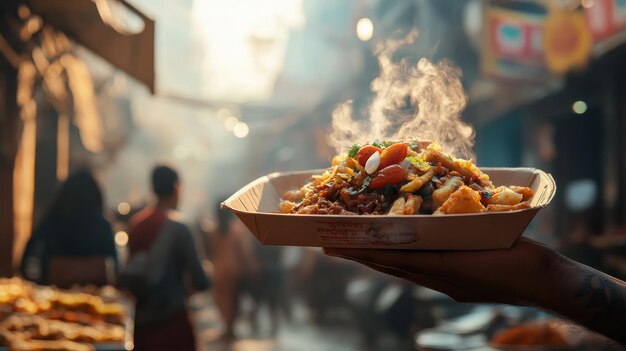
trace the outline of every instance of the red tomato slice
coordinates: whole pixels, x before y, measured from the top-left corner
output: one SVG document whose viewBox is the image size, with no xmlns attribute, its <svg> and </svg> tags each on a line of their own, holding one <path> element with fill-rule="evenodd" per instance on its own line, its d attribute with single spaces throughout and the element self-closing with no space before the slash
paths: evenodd
<svg viewBox="0 0 626 351">
<path fill-rule="evenodd" d="M 372 145 L 366 145 L 362 147 L 361 148 L 357 153 L 356 158 L 358 162 L 361 166 L 365 166 L 365 165 L 367 161 L 371 156 L 373 153 L 378 152 L 382 154 L 383 151 L 379 148 Z"/>
<path fill-rule="evenodd" d="M 381 156 L 381 160 L 379 168 L 382 169 L 388 166 L 402 162 L 406 158 L 408 151 L 408 149 L 406 145 L 402 143 L 397 143 L 388 147 L 382 151 Z"/>
<path fill-rule="evenodd" d="M 369 189 L 379 189 L 384 187 L 387 185 L 394 185 L 400 183 L 405 180 L 406 176 L 406 172 L 404 168 L 397 164 L 395 164 L 384 168 L 377 172 L 375 177 L 371 181 L 369 185 Z"/>
</svg>

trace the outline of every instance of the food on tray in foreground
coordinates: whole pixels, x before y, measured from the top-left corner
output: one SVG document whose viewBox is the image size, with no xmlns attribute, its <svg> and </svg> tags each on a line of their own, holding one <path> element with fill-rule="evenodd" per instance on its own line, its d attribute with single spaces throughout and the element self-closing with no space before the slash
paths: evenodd
<svg viewBox="0 0 626 351">
<path fill-rule="evenodd" d="M 49 287 L 40 286 L 15 278 L 10 279 L 0 279 L 0 347 L 7 346 L 12 350 L 93 350 L 91 344 L 102 343 L 123 343 L 125 336 L 124 321 L 127 315 L 126 308 L 117 302 L 119 298 L 117 291 L 110 287 L 76 290 L 64 291 Z"/>
<path fill-rule="evenodd" d="M 540 323 L 536 324 L 528 324 L 516 326 L 504 330 L 496 334 L 491 340 L 491 345 L 495 347 L 505 347 L 509 346 L 526 347 L 530 346 L 559 347 L 561 348 L 570 346 L 563 334 L 562 329 L 558 323 Z"/>
<path fill-rule="evenodd" d="M 279 207 L 281 212 L 303 214 L 372 215 L 452 214 L 508 211 L 529 208 L 529 201 L 533 195 L 532 189 L 515 185 L 495 187 L 490 180 L 471 160 L 458 159 L 444 153 L 437 143 L 383 141 L 364 145 L 354 145 L 347 154 L 334 156 L 332 166 L 320 175 L 315 175 L 302 188 L 285 193 Z"/>
</svg>

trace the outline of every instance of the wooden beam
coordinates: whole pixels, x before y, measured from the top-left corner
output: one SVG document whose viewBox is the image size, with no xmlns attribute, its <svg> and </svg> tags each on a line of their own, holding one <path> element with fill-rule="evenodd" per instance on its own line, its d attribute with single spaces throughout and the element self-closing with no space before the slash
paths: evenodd
<svg viewBox="0 0 626 351">
<path fill-rule="evenodd" d="M 18 140 L 19 128 L 19 116 L 16 102 L 17 82 L 17 72 L 7 61 L 0 57 L 0 132 L 1 136 L 0 153 L 0 276 L 4 277 L 13 275 L 13 251 L 14 229 L 13 198 L 13 173 Z"/>
</svg>

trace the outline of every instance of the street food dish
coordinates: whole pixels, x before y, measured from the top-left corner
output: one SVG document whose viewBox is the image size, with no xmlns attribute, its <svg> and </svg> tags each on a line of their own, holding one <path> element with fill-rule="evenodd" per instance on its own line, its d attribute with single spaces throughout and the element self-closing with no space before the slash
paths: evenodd
<svg viewBox="0 0 626 351">
<path fill-rule="evenodd" d="M 550 174 L 534 168 L 483 168 L 495 185 L 512 184 L 529 187 L 535 194 L 528 200 L 530 208 L 524 210 L 443 215 L 431 215 L 427 214 L 394 216 L 380 215 L 327 215 L 282 213 L 279 209 L 283 194 L 299 189 L 308 182 L 326 171 L 321 169 L 283 173 L 274 173 L 258 178 L 243 187 L 222 203 L 222 208 L 233 211 L 263 245 L 405 249 L 452 250 L 481 250 L 509 248 L 522 233 L 537 213 L 550 204 L 556 192 L 556 184 Z M 421 206 L 419 213 L 426 207 Z"/>
<path fill-rule="evenodd" d="M 87 288 L 80 290 L 64 291 L 49 287 L 38 286 L 17 278 L 0 279 L 0 347 L 6 347 L 10 350 L 94 350 L 93 345 L 101 343 L 123 343 L 126 335 L 125 324 L 127 317 L 126 307 L 116 301 L 119 297 L 113 288 L 105 288 L 91 291 Z"/>
<path fill-rule="evenodd" d="M 456 204 L 454 198 L 444 205 L 453 192 L 447 195 L 448 187 L 437 188 L 436 180 L 442 181 L 436 174 L 418 189 L 413 188 L 402 194 L 400 189 L 411 182 L 411 186 L 420 185 L 414 179 L 428 177 L 431 169 L 434 174 L 438 170 L 425 160 L 424 170 L 415 167 L 413 180 L 377 189 L 366 188 L 356 195 L 356 200 L 348 204 L 341 197 L 341 191 L 356 181 L 356 171 L 363 172 L 364 166 L 354 164 L 350 172 L 344 165 L 349 162 L 353 163 L 360 148 L 356 146 L 354 152 L 335 158 L 329 170 L 323 169 L 267 174 L 244 186 L 222 203 L 220 207 L 234 212 L 263 245 L 275 245 L 325 247 L 447 250 L 482 250 L 510 248 L 539 211 L 549 205 L 556 192 L 556 183 L 550 174 L 534 168 L 484 168 L 479 172 L 472 162 L 451 158 L 461 171 L 448 171 L 449 178 L 458 177 L 464 179 L 464 173 L 475 174 L 481 180 L 463 181 L 463 185 L 473 190 L 463 189 L 457 196 L 479 193 L 480 207 L 474 199 L 473 205 L 483 212 L 449 214 L 458 207 L 467 209 L 466 204 Z M 520 210 L 493 211 L 510 205 L 499 202 L 509 201 L 509 190 L 522 198 L 517 208 L 528 207 Z M 418 155 L 430 149 L 437 151 L 437 145 L 417 144 L 409 148 Z M 387 215 L 393 206 L 403 215 Z M 433 206 L 434 201 L 442 202 L 440 208 Z M 448 157 L 440 151 L 434 157 Z M 415 215 L 404 215 L 405 210 Z M 354 215 L 366 213 L 379 215 Z M 319 181 L 319 187 L 311 186 Z M 407 159 L 411 152 L 407 149 Z M 340 181 L 336 178 L 348 177 Z M 499 186 L 513 184 L 505 188 Z M 339 181 L 342 187 L 335 186 Z"/>
<path fill-rule="evenodd" d="M 302 188 L 285 192 L 279 208 L 282 213 L 306 214 L 361 215 L 391 215 L 395 216 L 421 214 L 432 214 L 436 215 L 510 211 L 530 208 L 530 201 L 534 194 L 531 188 L 523 186 L 494 186 L 488 175 L 484 173 L 471 161 L 455 158 L 442 152 L 438 143 L 402 142 L 385 141 L 362 145 L 354 145 L 346 154 L 334 156 L 332 166 L 321 174 L 313 176 Z"/>
</svg>

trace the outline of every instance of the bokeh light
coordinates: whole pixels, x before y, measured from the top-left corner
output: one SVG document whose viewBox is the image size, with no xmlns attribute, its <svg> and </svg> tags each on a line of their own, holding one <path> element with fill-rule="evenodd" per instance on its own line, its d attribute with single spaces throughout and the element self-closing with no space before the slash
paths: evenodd
<svg viewBox="0 0 626 351">
<path fill-rule="evenodd" d="M 572 106 L 573 111 L 577 114 L 584 114 L 587 110 L 587 104 L 583 101 L 576 101 Z"/>
<path fill-rule="evenodd" d="M 591 8 L 594 4 L 594 0 L 582 0 L 581 3 L 582 7 L 586 9 L 587 9 Z"/>
<path fill-rule="evenodd" d="M 129 240 L 129 238 L 128 234 L 124 231 L 119 231 L 115 233 L 115 235 L 114 240 L 117 246 L 123 247 L 127 245 Z"/>
<path fill-rule="evenodd" d="M 126 215 L 130 213 L 131 207 L 129 203 L 125 202 L 120 202 L 117 207 L 118 212 L 122 215 Z"/>
<path fill-rule="evenodd" d="M 233 133 L 236 137 L 241 138 L 245 138 L 249 133 L 249 128 L 247 124 L 243 122 L 239 122 L 234 126 L 233 131 Z"/>
<path fill-rule="evenodd" d="M 373 23 L 370 18 L 362 18 L 358 20 L 356 27 L 357 36 L 360 40 L 365 41 L 367 41 L 371 39 L 373 35 L 374 28 Z"/>
<path fill-rule="evenodd" d="M 224 126 L 228 131 L 232 131 L 239 122 L 238 118 L 234 116 L 230 116 L 229 118 L 228 116 L 224 122 Z"/>
<path fill-rule="evenodd" d="M 232 116 L 232 115 L 231 111 L 227 108 L 221 108 L 217 110 L 217 116 L 220 120 L 224 120 L 230 116 Z"/>
</svg>

